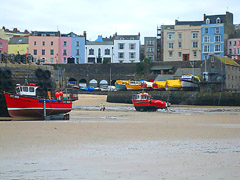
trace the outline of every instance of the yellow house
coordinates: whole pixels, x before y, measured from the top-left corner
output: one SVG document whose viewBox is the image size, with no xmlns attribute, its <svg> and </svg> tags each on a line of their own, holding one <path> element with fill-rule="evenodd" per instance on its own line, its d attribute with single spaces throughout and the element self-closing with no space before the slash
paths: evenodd
<svg viewBox="0 0 240 180">
<path fill-rule="evenodd" d="M 8 53 L 11 54 L 25 54 L 27 52 L 28 54 L 29 50 L 29 45 L 28 38 L 30 37 L 13 37 L 9 40 L 8 45 Z"/>
</svg>

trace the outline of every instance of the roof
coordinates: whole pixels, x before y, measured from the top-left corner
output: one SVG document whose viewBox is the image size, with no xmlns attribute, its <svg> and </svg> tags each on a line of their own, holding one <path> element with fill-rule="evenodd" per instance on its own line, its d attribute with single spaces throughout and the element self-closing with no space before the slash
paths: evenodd
<svg viewBox="0 0 240 180">
<path fill-rule="evenodd" d="M 223 63 L 229 65 L 236 66 L 240 66 L 237 62 L 232 59 L 224 57 L 216 56 L 215 57 L 221 61 Z"/>
<path fill-rule="evenodd" d="M 8 44 L 28 44 L 29 43 L 28 39 L 30 38 L 26 37 L 13 37 L 9 40 Z"/>
<path fill-rule="evenodd" d="M 102 41 L 98 42 L 94 41 L 88 41 L 87 40 L 86 45 L 113 45 L 113 41 Z"/>
<path fill-rule="evenodd" d="M 175 23 L 175 25 L 185 25 L 196 26 L 200 26 L 205 23 L 203 22 L 205 21 L 180 21 L 176 20 Z"/>
<path fill-rule="evenodd" d="M 159 75 L 153 80 L 156 81 L 160 81 L 173 80 L 173 75 Z"/>
<path fill-rule="evenodd" d="M 115 38 L 115 40 L 140 40 L 140 37 L 137 35 L 117 35 Z"/>
<path fill-rule="evenodd" d="M 172 65 L 164 65 L 160 66 L 152 66 L 151 69 L 152 71 L 163 70 L 172 70 L 174 66 Z"/>
<path fill-rule="evenodd" d="M 190 74 L 197 76 L 201 76 L 201 68 L 193 68 L 195 69 L 191 68 L 178 68 L 174 75 L 174 76 L 179 77 L 183 75 Z"/>
<path fill-rule="evenodd" d="M 219 18 L 220 18 L 221 22 L 222 23 L 226 23 L 226 15 L 225 14 L 223 15 L 205 15 L 204 18 L 204 22 L 206 25 L 206 19 L 208 18 L 210 20 L 210 24 L 216 24 L 216 19 Z"/>
</svg>

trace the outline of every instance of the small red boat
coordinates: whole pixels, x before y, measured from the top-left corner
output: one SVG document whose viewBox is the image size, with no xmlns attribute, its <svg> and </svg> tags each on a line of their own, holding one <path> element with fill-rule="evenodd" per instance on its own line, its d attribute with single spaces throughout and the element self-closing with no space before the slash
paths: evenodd
<svg viewBox="0 0 240 180">
<path fill-rule="evenodd" d="M 147 93 L 137 93 L 139 94 L 134 94 L 132 97 L 132 102 L 134 106 L 137 111 L 156 111 L 158 109 L 167 109 L 168 105 L 169 106 L 167 102 L 161 100 L 151 99 L 151 95 L 150 95 Z"/>
<path fill-rule="evenodd" d="M 72 109 L 72 100 L 58 100 L 42 99 L 37 97 L 36 95 L 36 91 L 38 87 L 34 84 L 30 84 L 28 85 L 17 85 L 16 90 L 16 94 L 4 93 L 6 101 L 8 112 L 11 117 L 24 117 L 39 118 L 43 118 L 46 116 L 56 115 L 60 114 L 64 114 L 70 112 Z"/>
</svg>

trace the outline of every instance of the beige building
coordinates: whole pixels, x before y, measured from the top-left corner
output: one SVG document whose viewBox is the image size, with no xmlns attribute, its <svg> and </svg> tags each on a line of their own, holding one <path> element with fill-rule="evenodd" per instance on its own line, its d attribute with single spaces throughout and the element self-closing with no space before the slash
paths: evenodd
<svg viewBox="0 0 240 180">
<path fill-rule="evenodd" d="M 176 21 L 176 24 L 173 29 L 165 29 L 164 32 L 163 57 L 163 61 L 188 61 L 201 60 L 201 26 L 202 22 L 180 22 Z"/>
</svg>

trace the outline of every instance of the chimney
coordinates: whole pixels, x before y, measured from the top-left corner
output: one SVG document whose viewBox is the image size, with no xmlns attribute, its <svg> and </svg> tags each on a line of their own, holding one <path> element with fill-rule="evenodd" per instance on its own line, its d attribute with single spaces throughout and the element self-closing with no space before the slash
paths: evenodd
<svg viewBox="0 0 240 180">
<path fill-rule="evenodd" d="M 140 31 L 138 34 L 139 38 L 140 36 Z"/>
</svg>

